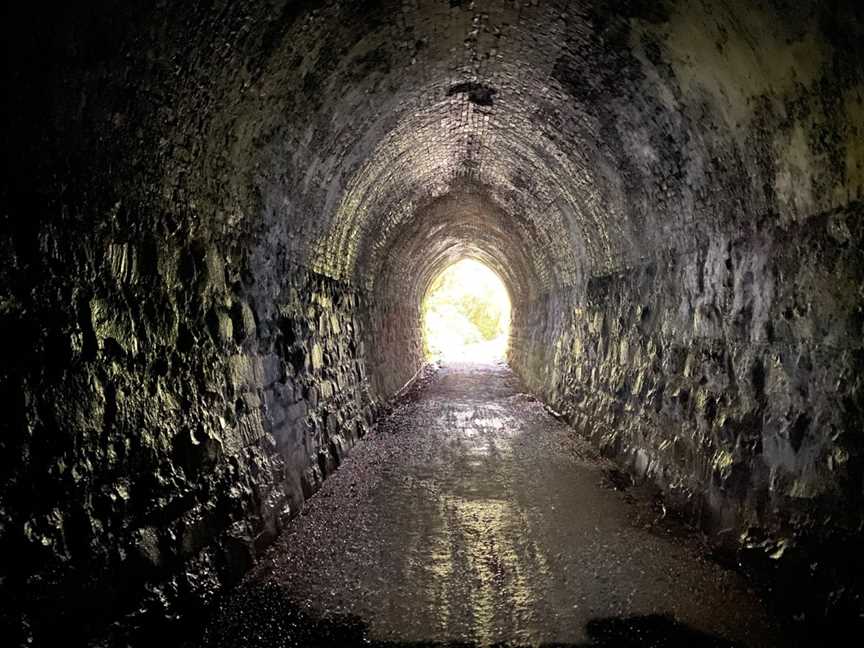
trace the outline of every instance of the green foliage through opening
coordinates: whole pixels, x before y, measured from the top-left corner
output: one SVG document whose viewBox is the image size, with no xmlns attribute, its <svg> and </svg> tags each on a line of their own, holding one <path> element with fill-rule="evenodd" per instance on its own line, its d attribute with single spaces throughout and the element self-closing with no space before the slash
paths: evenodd
<svg viewBox="0 0 864 648">
<path fill-rule="evenodd" d="M 484 264 L 471 259 L 465 259 L 448 267 L 434 279 L 423 301 L 422 308 L 425 350 L 428 357 L 474 360 L 493 360 L 502 358 L 506 350 L 510 319 L 510 300 L 506 289 L 498 276 Z"/>
</svg>

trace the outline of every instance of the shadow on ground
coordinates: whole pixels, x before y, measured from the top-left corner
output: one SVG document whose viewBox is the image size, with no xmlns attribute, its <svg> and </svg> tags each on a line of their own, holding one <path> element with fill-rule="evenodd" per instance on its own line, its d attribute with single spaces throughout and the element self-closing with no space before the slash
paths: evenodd
<svg viewBox="0 0 864 648">
<path fill-rule="evenodd" d="M 215 610 L 199 641 L 188 644 L 185 648 L 234 648 L 353 647 L 358 646 L 428 648 L 474 648 L 478 644 L 455 642 L 381 642 L 370 639 L 367 624 L 357 617 L 349 616 L 322 617 L 315 611 L 298 607 L 285 590 L 274 584 L 244 586 Z M 582 648 L 744 648 L 743 645 L 697 631 L 665 615 L 656 615 L 592 619 L 585 628 L 589 640 L 576 644 L 551 643 L 543 645 Z M 503 648 L 514 648 L 517 644 L 499 643 L 493 645 Z"/>
</svg>

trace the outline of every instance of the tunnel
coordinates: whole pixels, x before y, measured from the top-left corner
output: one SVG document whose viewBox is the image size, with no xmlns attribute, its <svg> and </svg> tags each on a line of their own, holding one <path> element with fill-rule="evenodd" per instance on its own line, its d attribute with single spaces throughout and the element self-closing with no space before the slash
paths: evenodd
<svg viewBox="0 0 864 648">
<path fill-rule="evenodd" d="M 482 509 L 468 505 L 492 487 L 494 453 L 507 441 L 504 463 L 536 455 L 515 492 L 537 493 L 523 513 L 550 537 L 569 532 L 551 511 L 600 516 L 596 532 L 561 542 L 563 552 L 613 543 L 603 524 L 644 499 L 664 525 L 672 519 L 721 576 L 760 593 L 773 624 L 807 646 L 864 624 L 864 114 L 864 12 L 855 0 L 572 0 L 235 1 L 110 3 L 97 1 L 54 8 L 26 3 L 8 7 L 0 280 L 0 398 L 5 404 L 0 433 L 0 616 L 14 645 L 151 645 L 212 639 L 212 645 L 319 645 L 290 637 L 325 624 L 279 583 L 251 589 L 250 576 L 290 555 L 298 566 L 331 547 L 320 573 L 352 559 L 329 534 L 356 527 L 393 480 L 424 481 L 416 462 L 452 448 L 458 426 L 483 425 L 489 447 L 449 476 L 475 480 L 454 506 L 481 543 L 517 506 L 490 495 Z M 490 369 L 427 362 L 420 307 L 432 281 L 464 258 L 481 262 L 501 278 L 513 304 L 506 360 Z M 778 638 L 718 644 L 662 606 L 629 609 L 634 592 L 598 614 L 565 645 L 794 645 Z M 452 594 L 473 621 L 462 636 L 389 633 L 388 641 L 462 641 L 472 645 L 537 645 L 543 621 L 516 635 L 471 632 L 500 613 L 494 604 Z M 278 638 L 256 644 L 253 632 L 218 644 L 221 628 L 259 618 L 263 610 L 282 619 Z M 567 568 L 587 590 L 612 577 L 589 558 L 545 570 L 551 583 Z M 410 540 L 428 552 L 433 534 L 400 532 L 398 517 L 379 546 Z M 636 545 L 620 559 L 622 574 L 654 560 Z M 395 606 L 411 603 L 393 581 L 374 590 Z M 412 433 L 424 453 L 383 453 Z M 595 502 L 572 489 L 602 480 L 609 484 Z M 680 638 L 649 643 L 655 620 Z M 355 645 L 350 623 L 340 636 L 320 645 Z M 653 553 L 672 574 L 674 549 Z M 523 573 L 502 558 L 497 568 L 509 579 Z M 448 577 L 430 567 L 423 582 L 447 584 Z M 694 586 L 681 575 L 676 602 Z M 574 455 L 594 457 L 578 475 Z"/>
</svg>

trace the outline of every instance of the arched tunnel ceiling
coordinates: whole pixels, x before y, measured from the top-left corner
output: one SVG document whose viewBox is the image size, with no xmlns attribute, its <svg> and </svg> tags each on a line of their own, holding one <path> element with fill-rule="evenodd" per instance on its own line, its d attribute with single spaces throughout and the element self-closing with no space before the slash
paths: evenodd
<svg viewBox="0 0 864 648">
<path fill-rule="evenodd" d="M 808 36 L 820 19 L 814 5 L 790 13 L 722 3 L 454 2 L 429 1 L 410 4 L 328 5 L 304 15 L 279 36 L 252 85 L 259 110 L 244 110 L 240 116 L 261 144 L 254 165 L 265 211 L 287 223 L 290 252 L 297 261 L 331 276 L 371 288 L 383 270 L 417 275 L 414 266 L 393 267 L 394 245 L 435 202 L 449 195 L 473 196 L 465 213 L 506 214 L 500 240 L 486 241 L 487 253 L 500 260 L 520 256 L 538 291 L 575 284 L 587 274 L 606 273 L 641 261 L 668 247 L 690 248 L 700 227 L 773 210 L 780 190 L 802 217 L 823 204 L 788 179 L 789 174 L 809 174 L 809 159 L 790 169 L 780 169 L 773 158 L 795 143 L 762 141 L 757 126 L 767 113 L 786 109 L 765 104 L 784 92 L 799 92 L 801 101 L 812 101 L 825 65 L 834 54 Z M 860 108 L 848 103 L 841 118 L 853 124 Z M 764 26 L 764 34 L 744 30 L 743 24 Z"/>
<path fill-rule="evenodd" d="M 533 254 L 523 242 L 531 239 L 520 223 L 501 210 L 492 208 L 487 197 L 474 193 L 454 192 L 436 200 L 417 211 L 407 223 L 399 228 L 396 235 L 379 244 L 381 250 L 373 249 L 372 270 L 368 287 L 378 290 L 378 296 L 413 304 L 421 297 L 437 274 L 459 259 L 469 257 L 482 262 L 495 271 L 504 282 L 514 300 L 530 301 L 549 275 L 548 262 L 544 254 Z"/>
<path fill-rule="evenodd" d="M 55 609 L 63 620 L 78 615 L 83 584 L 95 618 L 123 613 L 139 624 L 138 591 L 162 622 L 172 598 L 202 586 L 212 601 L 214 578 L 231 582 L 304 500 L 415 376 L 424 359 L 417 300 L 437 271 L 463 255 L 485 261 L 507 282 L 514 304 L 509 362 L 526 386 L 600 445 L 662 477 L 675 499 L 713 512 L 722 541 L 759 539 L 747 530 L 785 522 L 809 500 L 819 514 L 800 524 L 861 530 L 861 282 L 861 211 L 864 198 L 864 21 L 858 0 L 704 0 L 488 1 L 226 0 L 121 3 L 97 0 L 53 8 L 14 2 L 7 22 L 10 60 L 5 148 L 11 154 L 2 206 L 0 325 L 12 343 L 1 376 L 12 434 L 2 435 L 13 505 L 0 507 L 18 573 L 11 598 Z M 32 584 L 57 584 L 68 573 L 76 587 L 32 598 Z"/>
<path fill-rule="evenodd" d="M 499 267 L 515 256 L 526 256 L 533 282 L 542 289 L 575 283 L 583 267 L 614 267 L 622 255 L 613 188 L 619 183 L 598 140 L 598 123 L 566 93 L 555 76 L 567 38 L 565 17 L 556 7 L 507 4 L 486 8 L 451 7 L 446 3 L 428 3 L 422 11 L 404 14 L 417 52 L 395 76 L 404 77 L 398 108 L 384 118 L 394 123 L 347 181 L 342 199 L 332 208 L 333 220 L 315 250 L 314 267 L 336 277 L 353 277 L 358 271 L 370 288 L 399 235 L 434 202 L 447 195 L 474 195 L 464 214 L 504 214 L 511 224 L 502 224 L 503 240 L 485 243 L 498 247 Z"/>
<path fill-rule="evenodd" d="M 573 283 L 584 260 L 573 252 L 584 248 L 595 265 L 613 257 L 605 229 L 610 226 L 611 204 L 605 224 L 597 212 L 597 189 L 584 160 L 575 165 L 537 125 L 536 107 L 517 99 L 510 107 L 493 99 L 502 90 L 473 82 L 440 89 L 445 98 L 427 110 L 413 113 L 394 130 L 354 176 L 335 215 L 335 223 L 322 242 L 322 247 L 318 252 L 323 271 L 349 277 L 359 264 L 371 279 L 390 247 L 391 239 L 401 227 L 409 227 L 427 205 L 444 196 L 461 193 L 482 196 L 486 205 L 475 205 L 464 211 L 476 214 L 502 212 L 510 218 L 509 234 L 530 258 L 542 286 Z"/>
<path fill-rule="evenodd" d="M 295 242 L 300 257 L 320 272 L 371 287 L 386 264 L 394 272 L 392 245 L 434 201 L 452 194 L 482 196 L 486 206 L 463 210 L 507 214 L 512 221 L 510 251 L 517 245 L 539 289 L 576 283 L 586 272 L 603 273 L 634 263 L 671 243 L 687 248 L 696 222 L 727 217 L 714 211 L 705 178 L 709 171 L 731 183 L 732 192 L 751 207 L 770 212 L 770 191 L 765 191 L 763 150 L 749 150 L 742 129 L 757 117 L 760 94 L 806 85 L 818 77 L 828 54 L 806 38 L 800 25 L 816 20 L 811 10 L 771 22 L 772 11 L 707 3 L 540 3 L 435 1 L 354 9 L 355 13 L 334 5 L 308 17 L 281 41 L 259 86 L 290 84 L 299 70 L 307 84 L 316 83 L 318 119 L 290 140 L 313 159 L 302 180 L 324 192 Z M 296 68 L 285 67 L 295 54 L 309 38 L 313 45 Z M 764 27 L 765 34 L 745 32 L 740 24 Z M 750 177 L 729 180 L 744 169 L 751 157 Z"/>
</svg>

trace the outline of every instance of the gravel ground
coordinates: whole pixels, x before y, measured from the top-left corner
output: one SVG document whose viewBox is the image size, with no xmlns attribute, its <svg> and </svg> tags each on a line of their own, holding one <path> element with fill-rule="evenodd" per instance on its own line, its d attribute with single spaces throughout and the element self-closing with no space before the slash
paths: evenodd
<svg viewBox="0 0 864 648">
<path fill-rule="evenodd" d="M 661 509 L 646 488 L 627 487 L 627 480 L 533 398 L 522 392 L 517 378 L 503 365 L 449 365 L 426 377 L 358 447 L 312 499 L 241 587 L 218 609 L 202 633 L 202 646 L 420 645 L 745 646 L 788 646 L 759 597 L 740 575 L 706 559 L 698 538 L 661 518 Z"/>
</svg>

